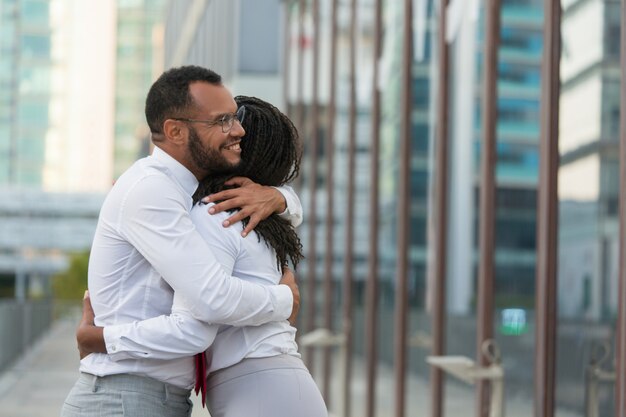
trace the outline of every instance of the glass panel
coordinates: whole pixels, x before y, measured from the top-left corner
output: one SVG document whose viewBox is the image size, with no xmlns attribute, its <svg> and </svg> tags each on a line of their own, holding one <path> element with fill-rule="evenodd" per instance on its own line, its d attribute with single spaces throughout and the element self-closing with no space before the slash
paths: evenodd
<svg viewBox="0 0 626 417">
<path fill-rule="evenodd" d="M 559 259 L 558 263 L 559 309 L 557 356 L 557 416 L 585 416 L 590 405 L 597 399 L 598 408 L 595 415 L 614 415 L 614 381 L 610 379 L 600 382 L 592 376 L 593 368 L 609 373 L 614 369 L 615 323 L 617 312 L 618 254 L 618 215 L 617 208 L 619 185 L 618 164 L 619 104 L 619 31 L 620 3 L 607 1 L 575 3 L 564 0 L 562 26 L 563 42 L 560 129 L 559 212 Z M 597 384 L 597 394 L 589 394 Z"/>
<path fill-rule="evenodd" d="M 27 125 L 46 126 L 48 122 L 48 102 L 39 102 L 31 101 L 22 103 L 19 110 L 19 123 L 23 125 Z"/>
<path fill-rule="evenodd" d="M 20 94 L 47 94 L 50 89 L 50 67 L 39 67 L 31 66 L 20 71 Z"/>
<path fill-rule="evenodd" d="M 21 53 L 24 58 L 48 58 L 50 51 L 50 37 L 44 35 L 26 34 L 21 36 Z"/>
<path fill-rule="evenodd" d="M 21 12 L 24 19 L 24 24 L 30 27 L 35 27 L 44 28 L 48 26 L 49 22 L 49 12 L 50 2 L 41 0 L 23 0 L 21 3 Z"/>
<path fill-rule="evenodd" d="M 500 49 L 498 57 L 497 89 L 496 197 L 495 226 L 495 278 L 493 323 L 494 337 L 501 350 L 506 382 L 505 399 L 507 415 L 524 416 L 533 414 L 534 326 L 536 193 L 538 166 L 540 71 L 542 48 L 542 3 L 535 1 L 503 1 L 502 10 Z M 476 308 L 478 300 L 480 179 L 482 148 L 482 121 L 484 81 L 483 57 L 485 22 L 484 10 L 480 9 L 480 21 L 474 22 L 469 18 L 464 19 L 451 49 L 452 71 L 451 112 L 450 210 L 447 297 L 448 314 L 447 333 L 448 355 L 462 355 L 476 361 Z M 451 377 L 447 381 L 445 413 L 449 415 L 463 415 L 475 407 L 474 388 Z"/>
</svg>

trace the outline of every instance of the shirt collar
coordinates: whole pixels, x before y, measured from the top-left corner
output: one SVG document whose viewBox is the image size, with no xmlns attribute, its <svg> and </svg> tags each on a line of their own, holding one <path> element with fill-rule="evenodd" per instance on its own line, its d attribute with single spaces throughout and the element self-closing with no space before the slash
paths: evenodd
<svg viewBox="0 0 626 417">
<path fill-rule="evenodd" d="M 187 193 L 191 196 L 194 194 L 199 184 L 198 180 L 192 172 L 171 156 L 156 145 L 151 156 L 160 162 L 170 171 L 173 176 L 180 184 Z"/>
</svg>

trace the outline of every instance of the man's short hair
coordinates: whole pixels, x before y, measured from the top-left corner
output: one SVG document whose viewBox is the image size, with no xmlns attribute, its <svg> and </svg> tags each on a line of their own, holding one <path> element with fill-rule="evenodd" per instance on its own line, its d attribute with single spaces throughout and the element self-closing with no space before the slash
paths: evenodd
<svg viewBox="0 0 626 417">
<path fill-rule="evenodd" d="M 165 72 L 154 82 L 149 91 L 146 99 L 145 110 L 146 119 L 151 132 L 154 133 L 162 133 L 163 125 L 166 119 L 184 116 L 185 112 L 194 104 L 193 98 L 189 91 L 189 85 L 194 82 L 202 81 L 215 85 L 221 85 L 222 81 L 221 76 L 213 71 L 199 66 L 183 66 L 181 67 L 173 68 Z"/>
</svg>

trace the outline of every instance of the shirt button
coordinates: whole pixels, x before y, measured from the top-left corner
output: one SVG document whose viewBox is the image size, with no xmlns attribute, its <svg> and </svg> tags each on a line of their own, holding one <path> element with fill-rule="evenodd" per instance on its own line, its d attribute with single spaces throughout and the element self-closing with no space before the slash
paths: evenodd
<svg viewBox="0 0 626 417">
<path fill-rule="evenodd" d="M 111 352 L 115 352 L 117 351 L 117 347 L 116 345 L 112 345 L 111 347 L 110 345 L 110 350 Z"/>
</svg>

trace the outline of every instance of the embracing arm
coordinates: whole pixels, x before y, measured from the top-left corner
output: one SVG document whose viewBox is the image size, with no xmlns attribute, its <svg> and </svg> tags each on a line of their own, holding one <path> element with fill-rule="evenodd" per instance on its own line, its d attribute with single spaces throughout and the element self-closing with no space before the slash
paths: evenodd
<svg viewBox="0 0 626 417">
<path fill-rule="evenodd" d="M 218 325 L 212 325 L 198 320 L 192 317 L 184 305 L 184 301 L 179 297 L 174 296 L 174 306 L 170 315 L 164 315 L 131 323 L 99 327 L 94 325 L 94 315 L 88 295 L 83 299 L 83 315 L 76 333 L 79 351 L 81 359 L 90 353 L 108 353 L 112 360 L 117 361 L 131 358 L 138 359 L 155 359 L 166 360 L 189 356 L 206 350 L 212 343 L 217 333 Z M 294 287 L 298 304 L 296 312 L 299 308 L 299 295 L 294 275 L 288 269 L 283 276 L 282 282 Z M 290 324 L 295 325 L 295 314 L 289 318 Z"/>
<path fill-rule="evenodd" d="M 250 216 L 249 222 L 242 233 L 244 237 L 252 231 L 260 221 L 275 213 L 287 219 L 296 227 L 302 223 L 303 213 L 301 202 L 292 187 L 286 185 L 279 187 L 270 187 L 259 185 L 244 177 L 235 177 L 224 184 L 237 187 L 213 194 L 202 199 L 204 203 L 217 202 L 215 206 L 211 207 L 209 213 L 214 214 L 236 208 L 240 209 L 227 219 L 223 225 L 227 227 Z"/>
<path fill-rule="evenodd" d="M 130 197 L 126 199 L 122 216 L 124 223 L 121 228 L 127 238 L 144 256 L 172 287 L 175 292 L 175 302 L 171 314 L 125 324 L 108 326 L 102 330 L 83 320 L 77 334 L 80 352 L 106 352 L 115 360 L 130 358 L 172 359 L 203 351 L 212 343 L 218 327 L 208 323 L 217 323 L 235 325 L 256 325 L 284 319 L 294 320 L 299 308 L 299 295 L 293 274 L 287 270 L 279 286 L 264 286 L 243 281 L 229 276 L 226 272 L 232 272 L 235 255 L 234 251 L 218 254 L 222 264 L 217 263 L 215 249 L 210 247 L 196 230 L 186 209 L 176 204 L 176 198 L 168 198 L 167 191 L 161 190 L 158 199 L 144 198 L 139 204 Z"/>
<path fill-rule="evenodd" d="M 195 228 L 187 208 L 180 198 L 179 191 L 172 185 L 164 186 L 162 178 L 155 177 L 143 179 L 141 192 L 130 190 L 124 201 L 120 217 L 119 231 L 152 266 L 177 294 L 183 298 L 192 316 L 200 321 L 236 325 L 257 325 L 272 321 L 283 320 L 291 315 L 293 303 L 292 289 L 285 285 L 265 286 L 243 281 L 227 274 L 217 260 L 213 251 Z"/>
</svg>

